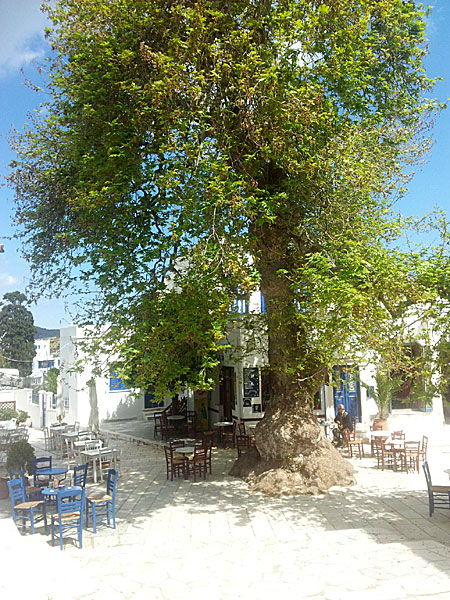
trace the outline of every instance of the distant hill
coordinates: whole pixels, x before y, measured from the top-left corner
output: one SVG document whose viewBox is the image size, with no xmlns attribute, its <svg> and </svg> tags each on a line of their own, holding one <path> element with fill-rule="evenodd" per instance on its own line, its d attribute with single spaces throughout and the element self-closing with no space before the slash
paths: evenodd
<svg viewBox="0 0 450 600">
<path fill-rule="evenodd" d="M 53 337 L 60 337 L 60 330 L 58 329 L 48 329 L 36 326 L 35 327 L 35 339 L 41 339 Z"/>
</svg>

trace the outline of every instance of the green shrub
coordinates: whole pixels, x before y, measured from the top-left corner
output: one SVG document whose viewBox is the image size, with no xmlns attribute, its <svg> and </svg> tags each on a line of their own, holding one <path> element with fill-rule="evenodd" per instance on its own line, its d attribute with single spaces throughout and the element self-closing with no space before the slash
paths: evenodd
<svg viewBox="0 0 450 600">
<path fill-rule="evenodd" d="M 32 462 L 35 457 L 34 449 L 26 440 L 21 440 L 11 444 L 7 451 L 7 456 L 6 467 L 18 469 L 23 468 L 27 473 L 32 474 Z"/>
<path fill-rule="evenodd" d="M 9 407 L 3 407 L 5 408 L 0 408 L 0 420 L 10 420 L 18 417 L 18 413 L 16 410 Z"/>
<path fill-rule="evenodd" d="M 20 410 L 17 413 L 17 421 L 18 423 L 22 423 L 26 422 L 29 417 L 29 415 L 26 411 Z"/>
</svg>

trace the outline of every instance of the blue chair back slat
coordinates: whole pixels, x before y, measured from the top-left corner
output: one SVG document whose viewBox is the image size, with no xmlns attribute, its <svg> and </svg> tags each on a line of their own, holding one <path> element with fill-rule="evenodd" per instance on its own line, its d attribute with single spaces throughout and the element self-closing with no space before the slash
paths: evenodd
<svg viewBox="0 0 450 600">
<path fill-rule="evenodd" d="M 116 470 L 112 469 L 108 469 L 107 480 L 107 494 L 111 495 L 113 499 L 113 503 L 114 502 L 116 490 L 118 474 Z"/>
<path fill-rule="evenodd" d="M 60 491 L 57 496 L 57 505 L 58 525 L 55 521 L 55 514 L 52 518 L 52 540 L 53 542 L 56 526 L 59 530 L 60 542 L 61 551 L 63 548 L 63 533 L 72 530 L 76 530 L 80 549 L 82 548 L 82 541 L 83 521 L 85 498 L 85 488 L 80 491 L 76 491 L 69 489 L 64 491 Z M 72 513 L 76 513 L 73 517 L 69 519 L 63 516 Z"/>
<path fill-rule="evenodd" d="M 89 508 L 92 508 L 93 531 L 96 533 L 97 526 L 97 522 L 106 520 L 109 526 L 112 520 L 113 529 L 116 527 L 115 514 L 115 503 L 116 489 L 118 477 L 118 472 L 114 469 L 108 469 L 107 479 L 106 494 L 110 496 L 110 499 L 100 499 L 98 500 L 87 498 L 86 505 L 86 528 L 89 524 Z"/>
<path fill-rule="evenodd" d="M 16 478 L 8 481 L 8 486 L 11 500 L 13 509 L 14 513 L 14 506 L 19 503 L 26 501 L 25 486 L 22 478 Z"/>
<path fill-rule="evenodd" d="M 39 470 L 45 469 L 52 468 L 52 455 L 47 457 L 41 457 L 33 459 L 32 463 L 33 473 L 33 477 L 34 485 L 37 486 L 39 479 Z"/>
<path fill-rule="evenodd" d="M 87 473 L 88 467 L 88 462 L 83 465 L 75 466 L 74 469 L 73 481 L 73 485 L 76 486 L 84 488 L 86 484 Z"/>
</svg>

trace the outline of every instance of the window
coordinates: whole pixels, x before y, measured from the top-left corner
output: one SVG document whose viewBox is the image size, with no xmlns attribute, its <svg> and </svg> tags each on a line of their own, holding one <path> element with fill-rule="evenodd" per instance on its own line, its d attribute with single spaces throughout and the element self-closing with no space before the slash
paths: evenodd
<svg viewBox="0 0 450 600">
<path fill-rule="evenodd" d="M 403 365 L 397 370 L 390 374 L 399 381 L 399 389 L 393 394 L 392 407 L 394 409 L 426 410 L 427 405 L 431 405 L 432 394 L 426 380 L 422 375 L 425 358 L 425 352 L 423 347 L 416 341 L 404 345 L 405 360 Z"/>
<path fill-rule="evenodd" d="M 65 409 L 69 409 L 70 407 L 69 398 L 68 396 L 64 396 L 64 407 Z"/>
<path fill-rule="evenodd" d="M 57 407 L 57 395 L 53 393 L 51 397 L 51 407 L 52 409 L 56 409 Z"/>
<path fill-rule="evenodd" d="M 113 371 L 110 375 L 110 383 L 109 387 L 110 391 L 123 391 L 128 389 L 127 387 L 119 376 L 117 372 Z"/>
<path fill-rule="evenodd" d="M 42 361 L 38 361 L 38 368 L 50 368 L 54 367 L 54 361 L 52 360 L 44 360 Z"/>
<path fill-rule="evenodd" d="M 35 405 L 39 405 L 39 392 L 34 390 L 33 389 L 31 399 L 31 403 Z"/>
</svg>

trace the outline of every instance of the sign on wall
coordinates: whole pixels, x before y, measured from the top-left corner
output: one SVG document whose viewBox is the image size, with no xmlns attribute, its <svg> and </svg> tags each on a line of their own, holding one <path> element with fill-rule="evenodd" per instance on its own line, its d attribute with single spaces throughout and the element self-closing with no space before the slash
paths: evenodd
<svg viewBox="0 0 450 600">
<path fill-rule="evenodd" d="M 243 391 L 244 389 L 243 397 L 260 397 L 259 370 L 256 366 L 252 368 L 243 368 Z"/>
</svg>

